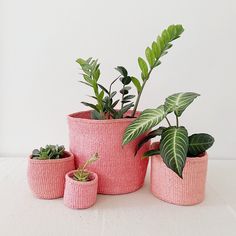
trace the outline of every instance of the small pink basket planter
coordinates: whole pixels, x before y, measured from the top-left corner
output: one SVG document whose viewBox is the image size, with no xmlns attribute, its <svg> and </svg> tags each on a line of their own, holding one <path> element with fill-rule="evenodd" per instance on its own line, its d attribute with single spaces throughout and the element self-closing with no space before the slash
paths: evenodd
<svg viewBox="0 0 236 236">
<path fill-rule="evenodd" d="M 75 209 L 85 209 L 90 207 L 95 204 L 97 196 L 98 182 L 98 177 L 96 173 L 92 172 L 90 172 L 92 177 L 90 181 L 86 182 L 82 182 L 74 180 L 72 177 L 75 170 L 73 170 L 66 174 L 66 179 L 64 195 L 64 205 L 70 208 Z"/>
<path fill-rule="evenodd" d="M 30 155 L 28 162 L 28 173 L 27 171 L 28 179 L 28 183 L 30 188 L 32 192 L 37 198 L 46 199 L 54 199 L 63 197 L 64 192 L 65 180 L 65 174 L 74 169 L 75 169 L 74 158 L 73 154 L 66 152 L 66 157 L 61 159 L 41 160 L 32 159 Z"/>
<path fill-rule="evenodd" d="M 134 118 L 115 119 L 105 120 L 96 120 L 90 119 L 91 115 L 91 111 L 85 111 L 72 114 L 68 116 L 69 131 L 70 151 L 75 155 L 76 168 L 78 168 L 79 163 L 83 163 L 93 154 L 97 152 L 101 158 L 90 167 L 91 171 L 97 173 L 99 178 L 98 193 L 105 194 L 122 194 L 132 192 L 137 190 L 143 186 L 148 163 L 148 159 L 141 159 L 143 153 L 149 150 L 150 143 L 146 143 L 140 150 L 134 158 L 134 156 L 137 145 L 145 135 L 145 134 L 126 145 L 122 148 L 122 139 L 125 130 L 134 119 Z M 141 113 L 137 113 L 138 116 Z"/>
<path fill-rule="evenodd" d="M 162 159 L 160 155 L 153 156 L 151 159 L 151 190 L 152 194 L 161 200 L 174 204 L 179 205 L 194 205 L 199 203 L 203 201 L 205 196 L 205 187 L 207 171 L 208 157 L 206 152 L 202 157 L 187 158 L 183 173 L 183 180 L 179 177 L 170 169 L 166 166 Z"/>
</svg>

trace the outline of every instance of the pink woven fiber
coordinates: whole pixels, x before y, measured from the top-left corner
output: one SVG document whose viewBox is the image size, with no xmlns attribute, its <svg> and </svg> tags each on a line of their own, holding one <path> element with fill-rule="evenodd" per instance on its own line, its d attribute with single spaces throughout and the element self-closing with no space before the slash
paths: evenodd
<svg viewBox="0 0 236 236">
<path fill-rule="evenodd" d="M 180 205 L 194 205 L 199 203 L 203 201 L 205 196 L 205 185 L 207 172 L 208 156 L 206 152 L 203 156 L 199 157 L 191 158 L 187 158 L 183 173 L 183 179 L 177 176 L 171 169 L 167 168 L 160 155 L 153 156 L 151 160 L 151 190 L 154 195 L 158 198 L 162 200 L 173 204 Z"/>
<path fill-rule="evenodd" d="M 91 172 L 92 180 L 87 182 L 83 182 L 77 181 L 72 179 L 72 176 L 75 171 L 70 171 L 70 172 L 66 174 L 66 180 L 64 196 L 64 204 L 68 207 L 74 209 L 83 209 L 88 208 L 95 204 L 97 195 L 98 181 L 98 177 L 96 173 Z"/>
<path fill-rule="evenodd" d="M 41 160 L 31 159 L 31 156 L 29 157 L 28 162 L 28 180 L 29 186 L 32 192 L 37 198 L 48 199 L 53 199 L 63 197 L 64 192 L 65 180 L 65 174 L 69 171 L 75 169 L 74 158 L 73 154 L 66 152 L 67 157 L 60 159 L 45 160 Z"/>
<path fill-rule="evenodd" d="M 141 159 L 142 153 L 149 149 L 149 143 L 143 146 L 136 156 L 134 157 L 135 150 L 138 143 L 144 136 L 144 135 L 138 138 L 122 148 L 122 139 L 124 132 L 127 127 L 134 119 L 129 118 L 108 120 L 94 120 L 90 119 L 90 115 L 91 111 L 86 111 L 84 112 L 75 113 L 68 116 L 69 131 L 70 147 L 70 151 L 75 155 L 76 167 L 78 167 L 79 163 L 84 162 L 93 154 L 97 152 L 101 158 L 98 161 L 91 165 L 91 170 L 97 173 L 99 178 L 98 193 L 107 194 L 122 194 L 132 192 L 142 187 L 146 173 L 148 163 L 147 159 L 143 160 Z"/>
</svg>

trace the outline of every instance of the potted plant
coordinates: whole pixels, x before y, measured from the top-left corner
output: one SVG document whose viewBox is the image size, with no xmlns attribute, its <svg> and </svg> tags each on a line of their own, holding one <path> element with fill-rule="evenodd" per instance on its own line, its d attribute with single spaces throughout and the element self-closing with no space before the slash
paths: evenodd
<svg viewBox="0 0 236 236">
<path fill-rule="evenodd" d="M 36 197 L 44 199 L 53 199 L 62 197 L 64 192 L 65 178 L 65 174 L 69 171 L 75 169 L 74 160 L 74 156 L 70 153 L 65 150 L 64 146 L 52 145 L 46 145 L 45 149 L 42 147 L 38 150 L 39 149 L 34 149 L 28 160 L 28 180 L 29 186 L 32 192 Z"/>
<path fill-rule="evenodd" d="M 157 108 L 144 110 L 142 114 L 134 121 L 129 125 L 125 132 L 123 139 L 123 144 L 125 145 L 148 130 L 158 125 L 164 119 L 167 121 L 168 127 L 160 127 L 152 131 L 138 144 L 137 149 L 138 149 L 149 140 L 157 136 L 161 136 L 160 143 L 156 143 L 152 145 L 152 149 L 144 153 L 144 157 L 152 156 L 151 167 L 151 190 L 154 195 L 164 201 L 179 205 L 193 205 L 201 202 L 204 198 L 207 169 L 208 156 L 206 150 L 212 146 L 214 142 L 214 138 L 210 134 L 202 133 L 194 134 L 189 136 L 186 128 L 179 125 L 179 118 L 187 107 L 193 102 L 195 98 L 200 95 L 196 93 L 188 92 L 186 93 L 177 93 L 166 98 L 165 103 Z M 176 120 L 176 124 L 172 126 L 167 116 L 171 113 L 174 113 Z"/>
<path fill-rule="evenodd" d="M 135 191 L 143 185 L 147 167 L 148 159 L 143 160 L 140 158 L 133 158 L 137 144 L 145 137 L 145 133 L 124 147 L 122 147 L 122 137 L 125 130 L 140 114 L 137 110 L 140 99 L 145 86 L 151 75 L 152 71 L 161 64 L 160 58 L 165 55 L 172 45 L 172 41 L 180 37 L 184 30 L 181 25 L 172 25 L 165 29 L 162 33 L 152 44 L 151 47 L 147 47 L 145 51 L 147 62 L 139 56 L 138 63 L 141 71 L 140 80 L 129 74 L 127 70 L 123 66 L 119 66 L 115 69 L 119 72 L 119 76 L 113 80 L 108 88 L 100 83 L 100 70 L 98 61 L 91 58 L 85 60 L 80 58 L 77 60 L 82 70 L 83 83 L 91 88 L 93 92 L 91 98 L 95 100 L 95 103 L 81 102 L 85 105 L 91 108 L 92 110 L 74 113 L 68 116 L 69 131 L 70 151 L 74 154 L 76 162 L 76 167 L 94 152 L 98 152 L 102 159 L 92 166 L 92 170 L 98 174 L 99 178 L 98 192 L 105 194 L 121 194 Z M 115 98 L 118 94 L 113 88 L 113 83 L 121 81 L 120 99 Z M 145 143 L 136 155 L 140 157 L 149 149 L 149 143 Z M 136 90 L 137 96 L 131 94 L 131 84 L 133 84 Z"/>
<path fill-rule="evenodd" d="M 88 165 L 92 164 L 93 163 L 99 159 L 98 154 L 96 153 L 80 167 L 76 170 L 70 171 L 70 172 L 66 174 L 66 180 L 64 196 L 64 203 L 67 207 L 75 209 L 81 209 L 88 208 L 95 204 L 96 200 L 98 184 L 98 177 L 96 173 L 95 172 L 91 172 L 87 170 Z"/>
</svg>

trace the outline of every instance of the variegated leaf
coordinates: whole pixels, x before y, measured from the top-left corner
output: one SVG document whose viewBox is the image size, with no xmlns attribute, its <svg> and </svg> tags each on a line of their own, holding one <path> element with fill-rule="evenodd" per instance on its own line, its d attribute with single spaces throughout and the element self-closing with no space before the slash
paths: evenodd
<svg viewBox="0 0 236 236">
<path fill-rule="evenodd" d="M 165 103 L 165 107 L 167 114 L 171 112 L 174 112 L 177 117 L 181 116 L 185 109 L 193 102 L 196 97 L 200 96 L 199 94 L 191 92 L 183 92 L 181 93 L 177 93 L 170 96 L 166 98 Z"/>
<path fill-rule="evenodd" d="M 188 134 L 187 130 L 183 127 L 168 127 L 163 131 L 162 136 L 160 142 L 160 153 L 166 166 L 172 170 L 179 176 L 182 178 L 182 175 L 183 169 L 185 165 L 187 154 L 189 142 L 188 139 Z"/>
<path fill-rule="evenodd" d="M 165 110 L 163 105 L 162 105 L 155 109 L 148 109 L 144 110 L 138 118 L 129 125 L 125 131 L 123 138 L 123 145 L 127 144 L 128 143 L 147 131 L 149 130 L 158 124 L 164 119 L 166 115 Z"/>
</svg>

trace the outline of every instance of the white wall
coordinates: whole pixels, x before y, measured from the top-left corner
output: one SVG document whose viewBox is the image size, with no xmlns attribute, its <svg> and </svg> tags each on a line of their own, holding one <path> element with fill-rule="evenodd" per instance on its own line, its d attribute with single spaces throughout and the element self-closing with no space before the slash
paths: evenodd
<svg viewBox="0 0 236 236">
<path fill-rule="evenodd" d="M 197 0 L 161 1 L 155 0 L 135 1 L 121 0 L 117 1 L 53 0 L 0 0 L 0 94 L 0 156 L 24 156 L 31 152 L 33 148 L 50 143 L 68 144 L 66 115 L 86 108 L 80 102 L 87 99 L 86 95 L 90 93 L 89 89 L 77 82 L 80 78 L 78 65 L 74 62 L 76 58 L 93 56 L 100 59 L 103 83 L 108 84 L 117 74 L 113 68 L 118 65 L 125 65 L 132 74 L 140 75 L 136 57 L 144 55 L 144 50 L 167 25 L 175 23 L 182 23 L 185 28 L 184 36 L 175 42 L 174 46 L 162 61 L 162 65 L 153 74 L 147 86 L 140 105 L 140 109 L 157 106 L 163 102 L 164 98 L 174 92 L 187 91 L 199 92 L 202 96 L 194 102 L 184 115 L 181 120 L 191 132 L 208 132 L 216 138 L 215 146 L 210 150 L 211 159 L 236 159 L 235 150 L 236 143 L 235 139 L 236 123 L 235 93 L 236 67 L 235 61 L 236 49 L 236 28 L 234 24 L 236 20 L 236 2 L 232 0 Z"/>
</svg>

